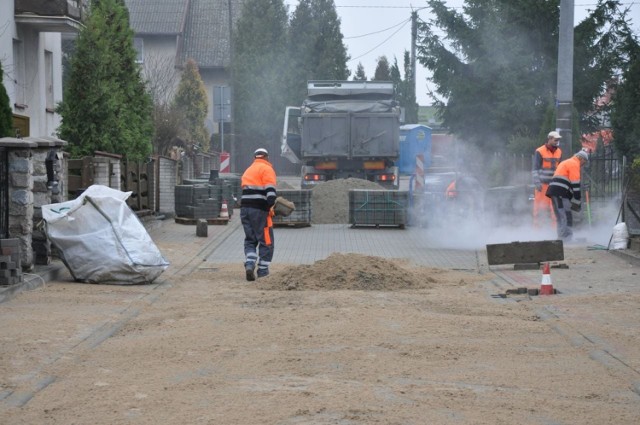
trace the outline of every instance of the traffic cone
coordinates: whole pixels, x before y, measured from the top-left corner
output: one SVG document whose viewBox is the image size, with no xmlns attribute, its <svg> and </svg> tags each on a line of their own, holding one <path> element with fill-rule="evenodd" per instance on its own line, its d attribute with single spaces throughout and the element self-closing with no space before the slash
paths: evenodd
<svg viewBox="0 0 640 425">
<path fill-rule="evenodd" d="M 229 218 L 228 206 L 227 205 L 226 201 L 223 201 L 222 205 L 221 206 L 220 217 L 223 218 Z"/>
<path fill-rule="evenodd" d="M 553 295 L 555 292 L 552 283 L 550 272 L 550 267 L 548 262 L 543 266 L 543 271 L 540 290 L 538 295 Z"/>
</svg>

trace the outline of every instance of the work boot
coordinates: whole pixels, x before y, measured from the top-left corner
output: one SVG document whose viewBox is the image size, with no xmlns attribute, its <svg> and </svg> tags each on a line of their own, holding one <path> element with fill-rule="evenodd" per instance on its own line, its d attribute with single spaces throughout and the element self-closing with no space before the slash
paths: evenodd
<svg viewBox="0 0 640 425">
<path fill-rule="evenodd" d="M 269 275 L 269 271 L 268 269 L 264 269 L 258 268 L 257 277 L 260 278 L 265 277 Z"/>
<path fill-rule="evenodd" d="M 256 277 L 255 276 L 254 270 L 255 264 L 251 263 L 247 263 L 246 265 L 245 263 L 246 279 L 248 281 L 255 281 Z"/>
</svg>

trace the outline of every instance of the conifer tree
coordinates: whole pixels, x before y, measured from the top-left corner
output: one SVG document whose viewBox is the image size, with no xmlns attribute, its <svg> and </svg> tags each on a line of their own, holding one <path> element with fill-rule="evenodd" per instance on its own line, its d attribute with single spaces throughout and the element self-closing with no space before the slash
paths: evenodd
<svg viewBox="0 0 640 425">
<path fill-rule="evenodd" d="M 357 66 L 357 68 L 353 78 L 354 81 L 366 81 L 367 77 L 365 73 L 364 67 L 360 61 Z"/>
<path fill-rule="evenodd" d="M 289 37 L 289 43 L 293 75 L 291 79 L 296 87 L 293 100 L 299 102 L 306 94 L 306 84 L 308 80 L 347 80 L 350 73 L 346 64 L 349 59 L 340 28 L 340 20 L 335 9 L 334 0 L 301 0 L 294 11 L 290 22 Z"/>
<path fill-rule="evenodd" d="M 621 84 L 617 88 L 613 100 L 613 110 L 611 116 L 611 121 L 614 132 L 614 143 L 616 148 L 620 154 L 625 155 L 629 158 L 629 162 L 640 160 L 640 50 L 636 44 L 634 53 L 632 51 L 629 67 L 623 75 Z"/>
<path fill-rule="evenodd" d="M 97 150 L 122 154 L 130 160 L 144 159 L 151 152 L 152 126 L 152 105 L 150 97 L 146 91 L 139 67 L 135 62 L 136 54 L 133 44 L 133 32 L 130 28 L 128 13 L 123 0 L 93 0 L 90 12 L 78 37 L 75 52 L 70 61 L 70 72 L 63 98 L 57 109 L 62 118 L 62 123 L 58 131 L 59 137 L 69 142 L 67 148 L 73 156 L 91 155 Z"/>
<path fill-rule="evenodd" d="M 460 136 L 490 150 L 502 148 L 506 140 L 516 134 L 536 134 L 540 129 L 549 99 L 555 99 L 557 79 L 559 0 L 465 0 L 463 9 L 447 8 L 443 0 L 429 0 L 428 5 L 435 17 L 431 22 L 419 22 L 417 47 L 419 61 L 432 72 L 435 89 L 432 98 L 445 127 Z M 628 31 L 623 12 L 619 12 L 620 2 L 616 0 L 599 0 L 592 14 L 574 29 L 574 104 L 582 115 L 593 107 L 594 100 L 602 93 L 606 82 L 619 64 L 619 36 Z"/>
<path fill-rule="evenodd" d="M 272 151 L 279 149 L 279 136 L 282 130 L 283 112 L 287 102 L 291 64 L 287 61 L 287 33 L 288 15 L 283 0 L 246 0 L 234 33 L 234 54 L 232 60 L 233 73 L 234 103 L 233 108 L 236 148 L 236 154 L 245 159 L 256 147 L 266 147 Z"/>
<path fill-rule="evenodd" d="M 12 109 L 11 111 L 10 101 L 5 87 L 3 81 L 3 73 L 2 64 L 0 61 L 0 137 L 5 137 L 14 136 L 13 132 Z"/>
<path fill-rule="evenodd" d="M 382 56 L 378 58 L 377 64 L 374 75 L 373 80 L 382 81 L 388 81 L 392 80 L 391 76 L 391 72 L 388 60 L 386 56 Z"/>
<path fill-rule="evenodd" d="M 186 151 L 189 155 L 193 155 L 197 151 L 208 151 L 208 135 L 205 125 L 205 121 L 208 110 L 207 95 L 206 89 L 200 75 L 198 67 L 196 63 L 193 59 L 189 59 L 186 63 L 173 102 L 174 109 L 183 119 L 183 128 L 185 136 L 187 139 L 185 144 Z"/>
</svg>

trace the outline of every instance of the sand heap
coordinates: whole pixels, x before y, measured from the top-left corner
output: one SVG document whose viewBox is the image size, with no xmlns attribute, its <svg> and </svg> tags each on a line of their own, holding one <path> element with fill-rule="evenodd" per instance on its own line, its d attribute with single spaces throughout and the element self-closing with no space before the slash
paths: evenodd
<svg viewBox="0 0 640 425">
<path fill-rule="evenodd" d="M 349 216 L 349 198 L 348 194 L 350 189 L 384 190 L 384 188 L 377 183 L 362 179 L 351 178 L 345 179 L 337 179 L 322 183 L 312 189 L 311 204 L 311 220 L 312 224 L 348 224 Z"/>
<path fill-rule="evenodd" d="M 390 261 L 380 257 L 349 253 L 345 254 L 335 253 L 326 258 L 311 265 L 292 266 L 281 272 L 275 273 L 264 279 L 258 280 L 258 288 L 268 290 L 371 290 L 386 291 L 402 289 L 422 289 L 431 287 L 437 280 L 417 271 L 429 269 L 413 269 L 399 261 Z"/>
</svg>

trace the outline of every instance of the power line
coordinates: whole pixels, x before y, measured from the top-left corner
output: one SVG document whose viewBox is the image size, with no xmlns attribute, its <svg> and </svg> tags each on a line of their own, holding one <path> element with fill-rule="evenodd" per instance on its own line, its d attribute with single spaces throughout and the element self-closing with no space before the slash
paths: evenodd
<svg viewBox="0 0 640 425">
<path fill-rule="evenodd" d="M 410 18 L 405 21 L 403 25 L 399 28 L 387 38 L 379 44 L 374 47 L 368 51 L 356 57 L 349 60 L 348 62 L 353 62 L 353 61 L 363 57 L 370 53 L 385 43 L 390 39 L 403 28 L 407 23 L 411 21 L 411 19 Z"/>
<path fill-rule="evenodd" d="M 354 36 L 348 37 L 344 37 L 344 39 L 354 39 L 364 37 L 366 36 L 373 35 L 387 31 L 396 27 L 403 24 L 406 24 L 408 20 L 412 19 L 410 18 L 402 21 L 388 28 L 381 30 L 365 34 Z"/>
</svg>

